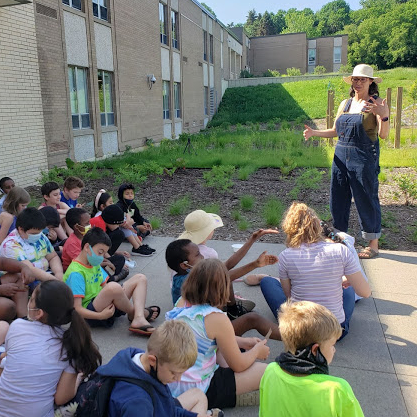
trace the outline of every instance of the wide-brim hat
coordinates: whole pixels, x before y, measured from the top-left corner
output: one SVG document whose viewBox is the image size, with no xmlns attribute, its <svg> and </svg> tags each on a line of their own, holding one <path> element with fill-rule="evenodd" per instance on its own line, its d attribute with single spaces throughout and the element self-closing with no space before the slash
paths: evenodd
<svg viewBox="0 0 417 417">
<path fill-rule="evenodd" d="M 373 76 L 373 69 L 371 66 L 364 64 L 358 64 L 353 70 L 353 71 L 352 75 L 347 77 L 343 77 L 343 79 L 346 83 L 351 84 L 352 84 L 352 77 L 364 77 L 372 79 L 376 83 L 380 83 L 382 82 L 382 78 Z"/>
<path fill-rule="evenodd" d="M 101 216 L 105 223 L 115 225 L 124 223 L 125 220 L 123 211 L 119 206 L 115 205 L 111 205 L 106 207 L 103 211 Z"/>
<path fill-rule="evenodd" d="M 219 227 L 223 227 L 223 223 L 221 217 L 216 214 L 212 213 L 208 213 L 202 210 L 196 210 L 185 217 L 184 223 L 185 231 L 180 235 L 178 239 L 187 239 L 191 240 L 194 244 L 199 244 L 206 240 L 212 231 Z"/>
</svg>

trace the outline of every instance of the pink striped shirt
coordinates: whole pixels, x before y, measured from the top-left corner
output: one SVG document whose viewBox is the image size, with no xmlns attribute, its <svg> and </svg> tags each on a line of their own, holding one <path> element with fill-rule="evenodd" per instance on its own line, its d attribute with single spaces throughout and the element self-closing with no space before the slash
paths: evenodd
<svg viewBox="0 0 417 417">
<path fill-rule="evenodd" d="M 291 297 L 297 301 L 308 300 L 323 305 L 333 312 L 340 323 L 344 323 L 345 317 L 343 306 L 342 276 L 353 274 L 362 270 L 358 261 L 345 245 L 338 243 L 322 242 L 318 242 L 310 245 L 303 244 L 298 248 L 288 248 L 279 254 L 279 278 L 283 280 L 290 279 L 291 283 Z"/>
</svg>

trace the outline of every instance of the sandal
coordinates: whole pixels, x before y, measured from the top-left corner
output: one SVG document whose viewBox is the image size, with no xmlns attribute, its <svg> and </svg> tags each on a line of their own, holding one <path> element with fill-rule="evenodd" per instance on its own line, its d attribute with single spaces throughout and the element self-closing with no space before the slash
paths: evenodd
<svg viewBox="0 0 417 417">
<path fill-rule="evenodd" d="M 370 247 L 365 247 L 365 248 L 358 252 L 358 257 L 361 259 L 371 259 L 377 257 L 379 254 L 379 252 L 377 252 Z"/>
<path fill-rule="evenodd" d="M 148 314 L 145 318 L 147 321 L 154 320 L 159 317 L 160 313 L 161 310 L 159 306 L 155 306 L 144 307 L 146 308 L 144 310 L 148 312 Z"/>
</svg>

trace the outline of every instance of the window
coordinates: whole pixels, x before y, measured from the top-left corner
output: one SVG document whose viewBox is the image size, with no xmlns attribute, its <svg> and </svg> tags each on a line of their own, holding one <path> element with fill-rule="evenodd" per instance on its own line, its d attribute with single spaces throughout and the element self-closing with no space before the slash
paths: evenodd
<svg viewBox="0 0 417 417">
<path fill-rule="evenodd" d="M 213 63 L 214 57 L 214 42 L 213 35 L 210 35 L 209 40 L 209 59 L 210 63 Z"/>
<path fill-rule="evenodd" d="M 174 114 L 175 118 L 181 118 L 181 84 L 176 82 L 174 82 Z"/>
<path fill-rule="evenodd" d="M 82 9 L 81 4 L 81 0 L 62 0 L 63 4 L 67 5 L 76 9 L 80 10 Z"/>
<path fill-rule="evenodd" d="M 99 70 L 98 74 L 99 96 L 101 120 L 101 126 L 109 126 L 115 124 L 115 120 L 113 106 L 113 94 L 112 73 L 104 71 Z"/>
<path fill-rule="evenodd" d="M 87 75 L 87 68 L 82 68 L 70 66 L 68 69 L 69 83 L 70 97 L 73 129 L 90 128 L 90 120 L 88 100 Z"/>
<path fill-rule="evenodd" d="M 334 49 L 334 63 L 341 63 L 341 46 L 335 46 Z"/>
<path fill-rule="evenodd" d="M 160 39 L 161 43 L 166 45 L 168 44 L 167 29 L 167 21 L 166 14 L 167 6 L 161 3 L 159 3 L 159 12 L 160 32 Z"/>
<path fill-rule="evenodd" d="M 315 48 L 313 49 L 308 49 L 308 65 L 315 65 L 316 63 L 316 50 Z"/>
<path fill-rule="evenodd" d="M 162 85 L 163 93 L 163 119 L 170 119 L 170 82 L 168 81 L 163 81 Z"/>
<path fill-rule="evenodd" d="M 107 21 L 108 17 L 107 0 L 92 0 L 93 2 L 93 12 L 94 16 Z"/>
<path fill-rule="evenodd" d="M 203 60 L 206 61 L 207 61 L 207 31 L 203 31 Z"/>
<path fill-rule="evenodd" d="M 171 17 L 172 37 L 172 46 L 177 49 L 179 49 L 178 32 L 179 34 L 178 27 L 178 13 L 174 11 L 171 11 Z"/>
<path fill-rule="evenodd" d="M 208 87 L 204 87 L 204 109 L 205 113 L 203 114 L 207 115 L 209 114 L 208 109 L 208 98 L 209 96 L 208 91 Z"/>
</svg>

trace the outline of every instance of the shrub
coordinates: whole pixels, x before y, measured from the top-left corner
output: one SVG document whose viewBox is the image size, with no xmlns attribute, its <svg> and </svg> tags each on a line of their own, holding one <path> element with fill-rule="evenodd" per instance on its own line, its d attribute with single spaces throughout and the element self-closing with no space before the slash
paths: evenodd
<svg viewBox="0 0 417 417">
<path fill-rule="evenodd" d="M 311 190 L 315 190 L 319 189 L 324 172 L 320 171 L 316 168 L 309 168 L 311 169 L 304 170 L 302 174 L 295 181 L 296 185 L 290 192 L 290 196 L 295 199 L 299 199 L 299 193 L 302 191 Z"/>
<path fill-rule="evenodd" d="M 243 211 L 251 211 L 253 207 L 255 200 L 255 199 L 253 196 L 249 195 L 245 195 L 240 197 L 240 205 Z"/>
<path fill-rule="evenodd" d="M 394 181 L 400 189 L 400 192 L 395 192 L 395 197 L 399 198 L 401 194 L 405 199 L 405 205 L 412 205 L 413 201 L 417 199 L 417 180 L 415 175 L 409 174 L 400 174 L 395 176 L 394 177 Z"/>
<path fill-rule="evenodd" d="M 249 179 L 250 175 L 255 172 L 256 172 L 256 167 L 251 165 L 247 165 L 242 167 L 238 170 L 238 179 L 241 180 L 245 181 Z"/>
<path fill-rule="evenodd" d="M 170 203 L 169 208 L 169 214 L 172 215 L 182 215 L 189 211 L 189 210 L 191 203 L 190 197 L 187 195 L 177 199 Z"/>
<path fill-rule="evenodd" d="M 274 197 L 269 197 L 264 206 L 263 211 L 265 222 L 267 226 L 279 226 L 285 209 L 283 203 L 279 200 Z"/>
<path fill-rule="evenodd" d="M 232 187 L 234 183 L 233 183 L 232 179 L 235 171 L 235 167 L 231 165 L 220 165 L 218 166 L 214 166 L 211 171 L 206 172 L 202 175 L 206 183 L 206 186 L 214 188 L 219 191 L 225 191 Z"/>
<path fill-rule="evenodd" d="M 341 65 L 339 69 L 339 72 L 342 73 L 348 73 L 352 72 L 352 67 L 350 65 L 346 64 L 345 65 Z"/>
<path fill-rule="evenodd" d="M 155 217 L 151 217 L 150 219 L 150 223 L 152 227 L 153 230 L 159 229 L 160 228 L 162 224 L 162 220 L 159 218 Z"/>
<path fill-rule="evenodd" d="M 210 213 L 219 214 L 220 212 L 220 204 L 218 203 L 210 203 L 212 204 L 208 204 L 202 207 L 202 210 L 207 211 L 205 212 Z"/>
<path fill-rule="evenodd" d="M 264 77 L 280 77 L 280 72 L 278 70 L 274 70 L 268 69 L 261 75 Z"/>
<path fill-rule="evenodd" d="M 240 73 L 240 78 L 252 78 L 255 76 L 251 73 L 246 69 L 242 69 Z"/>
<path fill-rule="evenodd" d="M 246 231 L 248 229 L 250 224 L 247 219 L 243 218 L 241 218 L 238 223 L 238 229 L 241 231 Z"/>
<path fill-rule="evenodd" d="M 301 74 L 301 70 L 298 68 L 293 67 L 291 68 L 287 68 L 286 70 L 287 76 L 300 76 Z"/>
<path fill-rule="evenodd" d="M 325 67 L 320 65 L 314 68 L 314 74 L 325 74 L 327 71 Z"/>
</svg>

